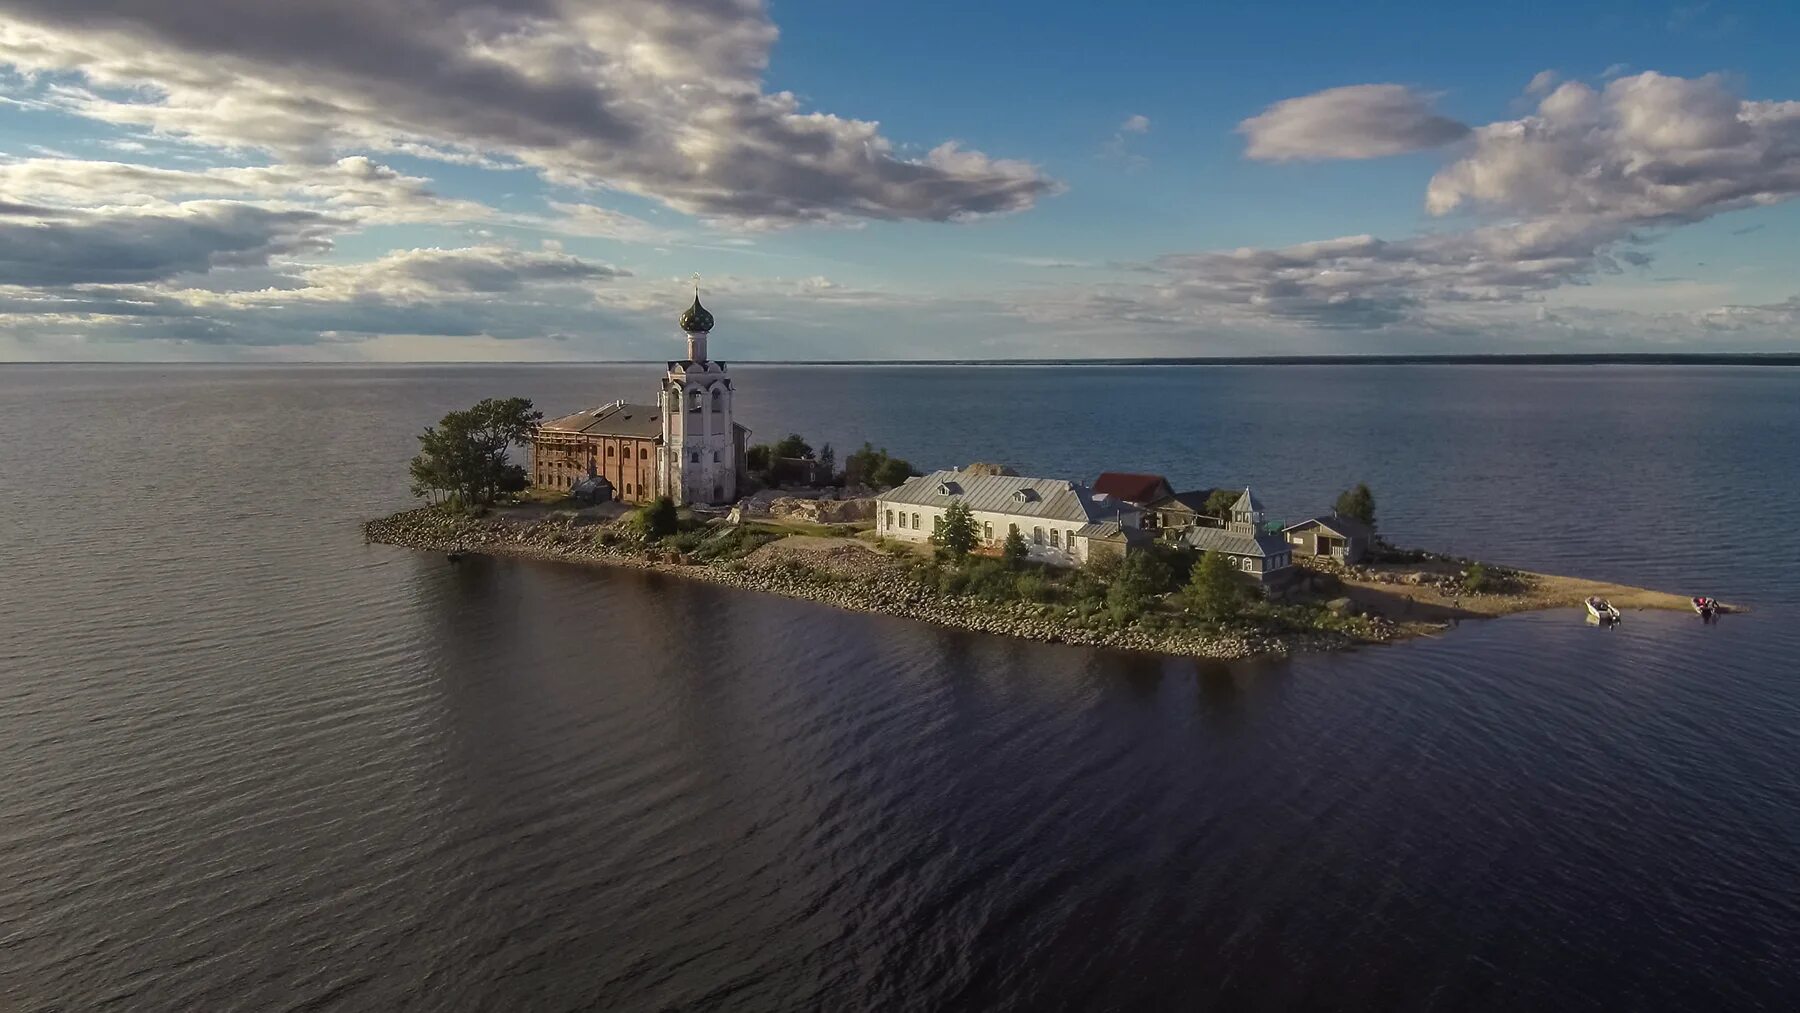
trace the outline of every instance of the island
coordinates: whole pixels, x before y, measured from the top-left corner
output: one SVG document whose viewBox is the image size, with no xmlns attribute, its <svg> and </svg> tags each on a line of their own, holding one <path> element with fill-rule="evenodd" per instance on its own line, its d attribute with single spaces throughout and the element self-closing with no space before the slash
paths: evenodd
<svg viewBox="0 0 1800 1013">
<path fill-rule="evenodd" d="M 791 434 L 772 444 L 755 444 L 734 411 L 739 389 L 729 365 L 708 356 L 714 322 L 697 289 L 680 321 L 687 356 L 669 362 L 653 397 L 637 404 L 620 399 L 547 420 L 526 398 L 487 399 L 423 431 L 410 470 L 414 493 L 428 504 L 364 524 L 366 541 L 443 553 L 453 561 L 474 552 L 641 568 L 858 610 L 1037 640 L 1231 659 L 1331 650 L 1433 634 L 1469 619 L 1551 608 L 1581 608 L 1593 596 L 1619 609 L 1691 609 L 1691 598 L 1644 589 L 1531 572 L 1390 545 L 1377 528 L 1375 494 L 1364 484 L 1342 491 L 1328 511 L 1289 523 L 1272 519 L 1249 486 L 1176 490 L 1163 476 L 1116 470 L 1087 481 L 1020 475 L 1002 464 L 978 463 L 926 473 L 868 443 L 838 461 L 834 448 Z"/>
</svg>

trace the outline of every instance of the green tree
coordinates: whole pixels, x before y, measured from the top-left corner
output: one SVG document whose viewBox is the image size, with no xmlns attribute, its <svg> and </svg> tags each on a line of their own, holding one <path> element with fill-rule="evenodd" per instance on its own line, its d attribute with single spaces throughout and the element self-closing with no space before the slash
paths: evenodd
<svg viewBox="0 0 1800 1013">
<path fill-rule="evenodd" d="M 679 514 L 671 498 L 667 496 L 660 496 L 655 500 L 638 508 L 630 515 L 628 522 L 632 529 L 645 541 L 653 541 L 677 533 L 679 526 Z"/>
<path fill-rule="evenodd" d="M 1029 551 L 1028 546 L 1022 534 L 1017 527 L 1012 526 L 1003 543 L 1001 556 L 1004 562 L 1010 567 L 1015 569 L 1022 565 L 1028 557 Z"/>
<path fill-rule="evenodd" d="M 1210 493 L 1202 508 L 1202 513 L 1228 522 L 1232 515 L 1232 507 L 1242 494 L 1225 488 Z"/>
<path fill-rule="evenodd" d="M 910 463 L 900 458 L 887 457 L 879 466 L 871 477 L 873 485 L 879 488 L 889 488 L 901 485 L 917 473 Z"/>
<path fill-rule="evenodd" d="M 1376 527 L 1376 508 L 1375 499 L 1367 484 L 1359 483 L 1355 487 L 1340 494 L 1335 503 L 1335 510 L 1339 515 L 1359 521 L 1373 531 Z"/>
<path fill-rule="evenodd" d="M 523 469 L 508 460 L 511 447 L 529 445 L 543 416 L 527 398 L 485 399 L 469 409 L 447 413 L 435 427 L 428 428 L 419 436 L 420 452 L 408 463 L 414 494 L 439 502 L 447 499 L 468 508 L 491 504 L 500 493 L 522 489 L 527 481 Z"/>
<path fill-rule="evenodd" d="M 972 512 L 966 503 L 959 500 L 953 502 L 947 507 L 941 524 L 931 538 L 947 555 L 958 560 L 965 558 L 977 543 L 978 533 Z"/>
<path fill-rule="evenodd" d="M 1207 619 L 1216 622 L 1229 618 L 1236 613 L 1243 601 L 1243 588 L 1239 581 L 1236 570 L 1229 558 L 1219 552 L 1206 552 L 1194 566 L 1188 583 L 1183 590 L 1183 599 L 1187 608 Z"/>
<path fill-rule="evenodd" d="M 835 451 L 830 444 L 826 442 L 818 452 L 817 459 L 817 469 L 821 474 L 823 482 L 828 484 L 832 482 L 836 475 L 836 458 Z"/>
<path fill-rule="evenodd" d="M 878 450 L 866 441 L 861 448 L 851 453 L 845 460 L 845 483 L 849 485 L 868 484 L 872 483 L 874 474 L 887 459 L 888 455 L 885 450 Z"/>
<path fill-rule="evenodd" d="M 798 434 L 791 433 L 784 437 L 774 446 L 773 450 L 775 457 L 798 459 L 809 458 L 813 456 L 813 448 Z"/>
<path fill-rule="evenodd" d="M 1169 567 L 1154 554 L 1147 552 L 1133 552 L 1127 554 L 1107 590 L 1106 601 L 1109 612 L 1116 621 L 1126 622 L 1143 614 L 1148 608 L 1154 596 L 1164 591 L 1170 579 Z"/>
<path fill-rule="evenodd" d="M 772 448 L 767 444 L 755 444 L 746 449 L 746 465 L 749 470 L 760 473 L 769 471 L 772 465 Z"/>
</svg>

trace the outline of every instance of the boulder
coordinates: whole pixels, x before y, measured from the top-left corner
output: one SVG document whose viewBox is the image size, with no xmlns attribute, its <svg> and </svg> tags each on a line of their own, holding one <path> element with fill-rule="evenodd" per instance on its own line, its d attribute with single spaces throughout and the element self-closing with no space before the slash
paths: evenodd
<svg viewBox="0 0 1800 1013">
<path fill-rule="evenodd" d="M 1009 466 L 1003 464 L 987 462 L 973 462 L 962 469 L 965 474 L 983 476 L 1017 476 L 1017 472 Z"/>
<path fill-rule="evenodd" d="M 778 519 L 799 520 L 823 524 L 851 523 L 873 519 L 876 510 L 875 501 L 871 499 L 820 500 L 784 497 L 769 504 L 768 515 Z"/>
</svg>

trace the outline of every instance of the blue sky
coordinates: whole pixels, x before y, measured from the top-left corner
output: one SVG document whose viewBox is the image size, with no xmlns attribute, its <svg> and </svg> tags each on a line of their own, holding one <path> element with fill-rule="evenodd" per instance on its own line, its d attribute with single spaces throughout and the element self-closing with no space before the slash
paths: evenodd
<svg viewBox="0 0 1800 1013">
<path fill-rule="evenodd" d="M 739 358 L 889 358 L 1404 352 L 1792 349 L 1800 310 L 1800 69 L 1785 42 L 1800 38 L 1796 5 L 1573 3 L 1542 11 L 1497 5 L 838 4 L 744 0 L 305 0 L 0 0 L 0 359 L 659 359 L 678 346 L 672 324 L 698 271 L 720 324 L 714 346 Z"/>
</svg>

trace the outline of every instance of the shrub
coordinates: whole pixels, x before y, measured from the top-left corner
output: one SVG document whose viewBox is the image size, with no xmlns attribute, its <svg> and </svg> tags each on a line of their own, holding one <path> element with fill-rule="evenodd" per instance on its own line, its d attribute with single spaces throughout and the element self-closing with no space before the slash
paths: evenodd
<svg viewBox="0 0 1800 1013">
<path fill-rule="evenodd" d="M 1216 622 L 1229 618 L 1239 612 L 1244 602 L 1244 593 L 1230 560 L 1221 553 L 1207 551 L 1193 568 L 1189 582 L 1183 590 L 1184 603 L 1192 611 L 1206 619 Z"/>
<path fill-rule="evenodd" d="M 628 516 L 628 524 L 643 540 L 652 541 L 674 534 L 679 530 L 680 522 L 678 511 L 669 497 L 663 496 L 637 509 Z"/>
<path fill-rule="evenodd" d="M 1472 563 L 1471 567 L 1463 572 L 1463 589 L 1472 594 L 1480 594 L 1485 590 L 1494 590 L 1499 584 L 1499 578 L 1490 573 L 1481 563 Z"/>
<path fill-rule="evenodd" d="M 1043 602 L 1049 600 L 1050 585 L 1041 575 L 1029 572 L 1018 575 L 1013 581 L 1014 596 L 1020 600 L 1031 602 Z"/>
<path fill-rule="evenodd" d="M 1001 559 L 1010 567 L 1016 569 L 1025 562 L 1029 554 L 1029 549 L 1022 534 L 1017 528 L 1012 527 L 1002 544 Z"/>
</svg>

